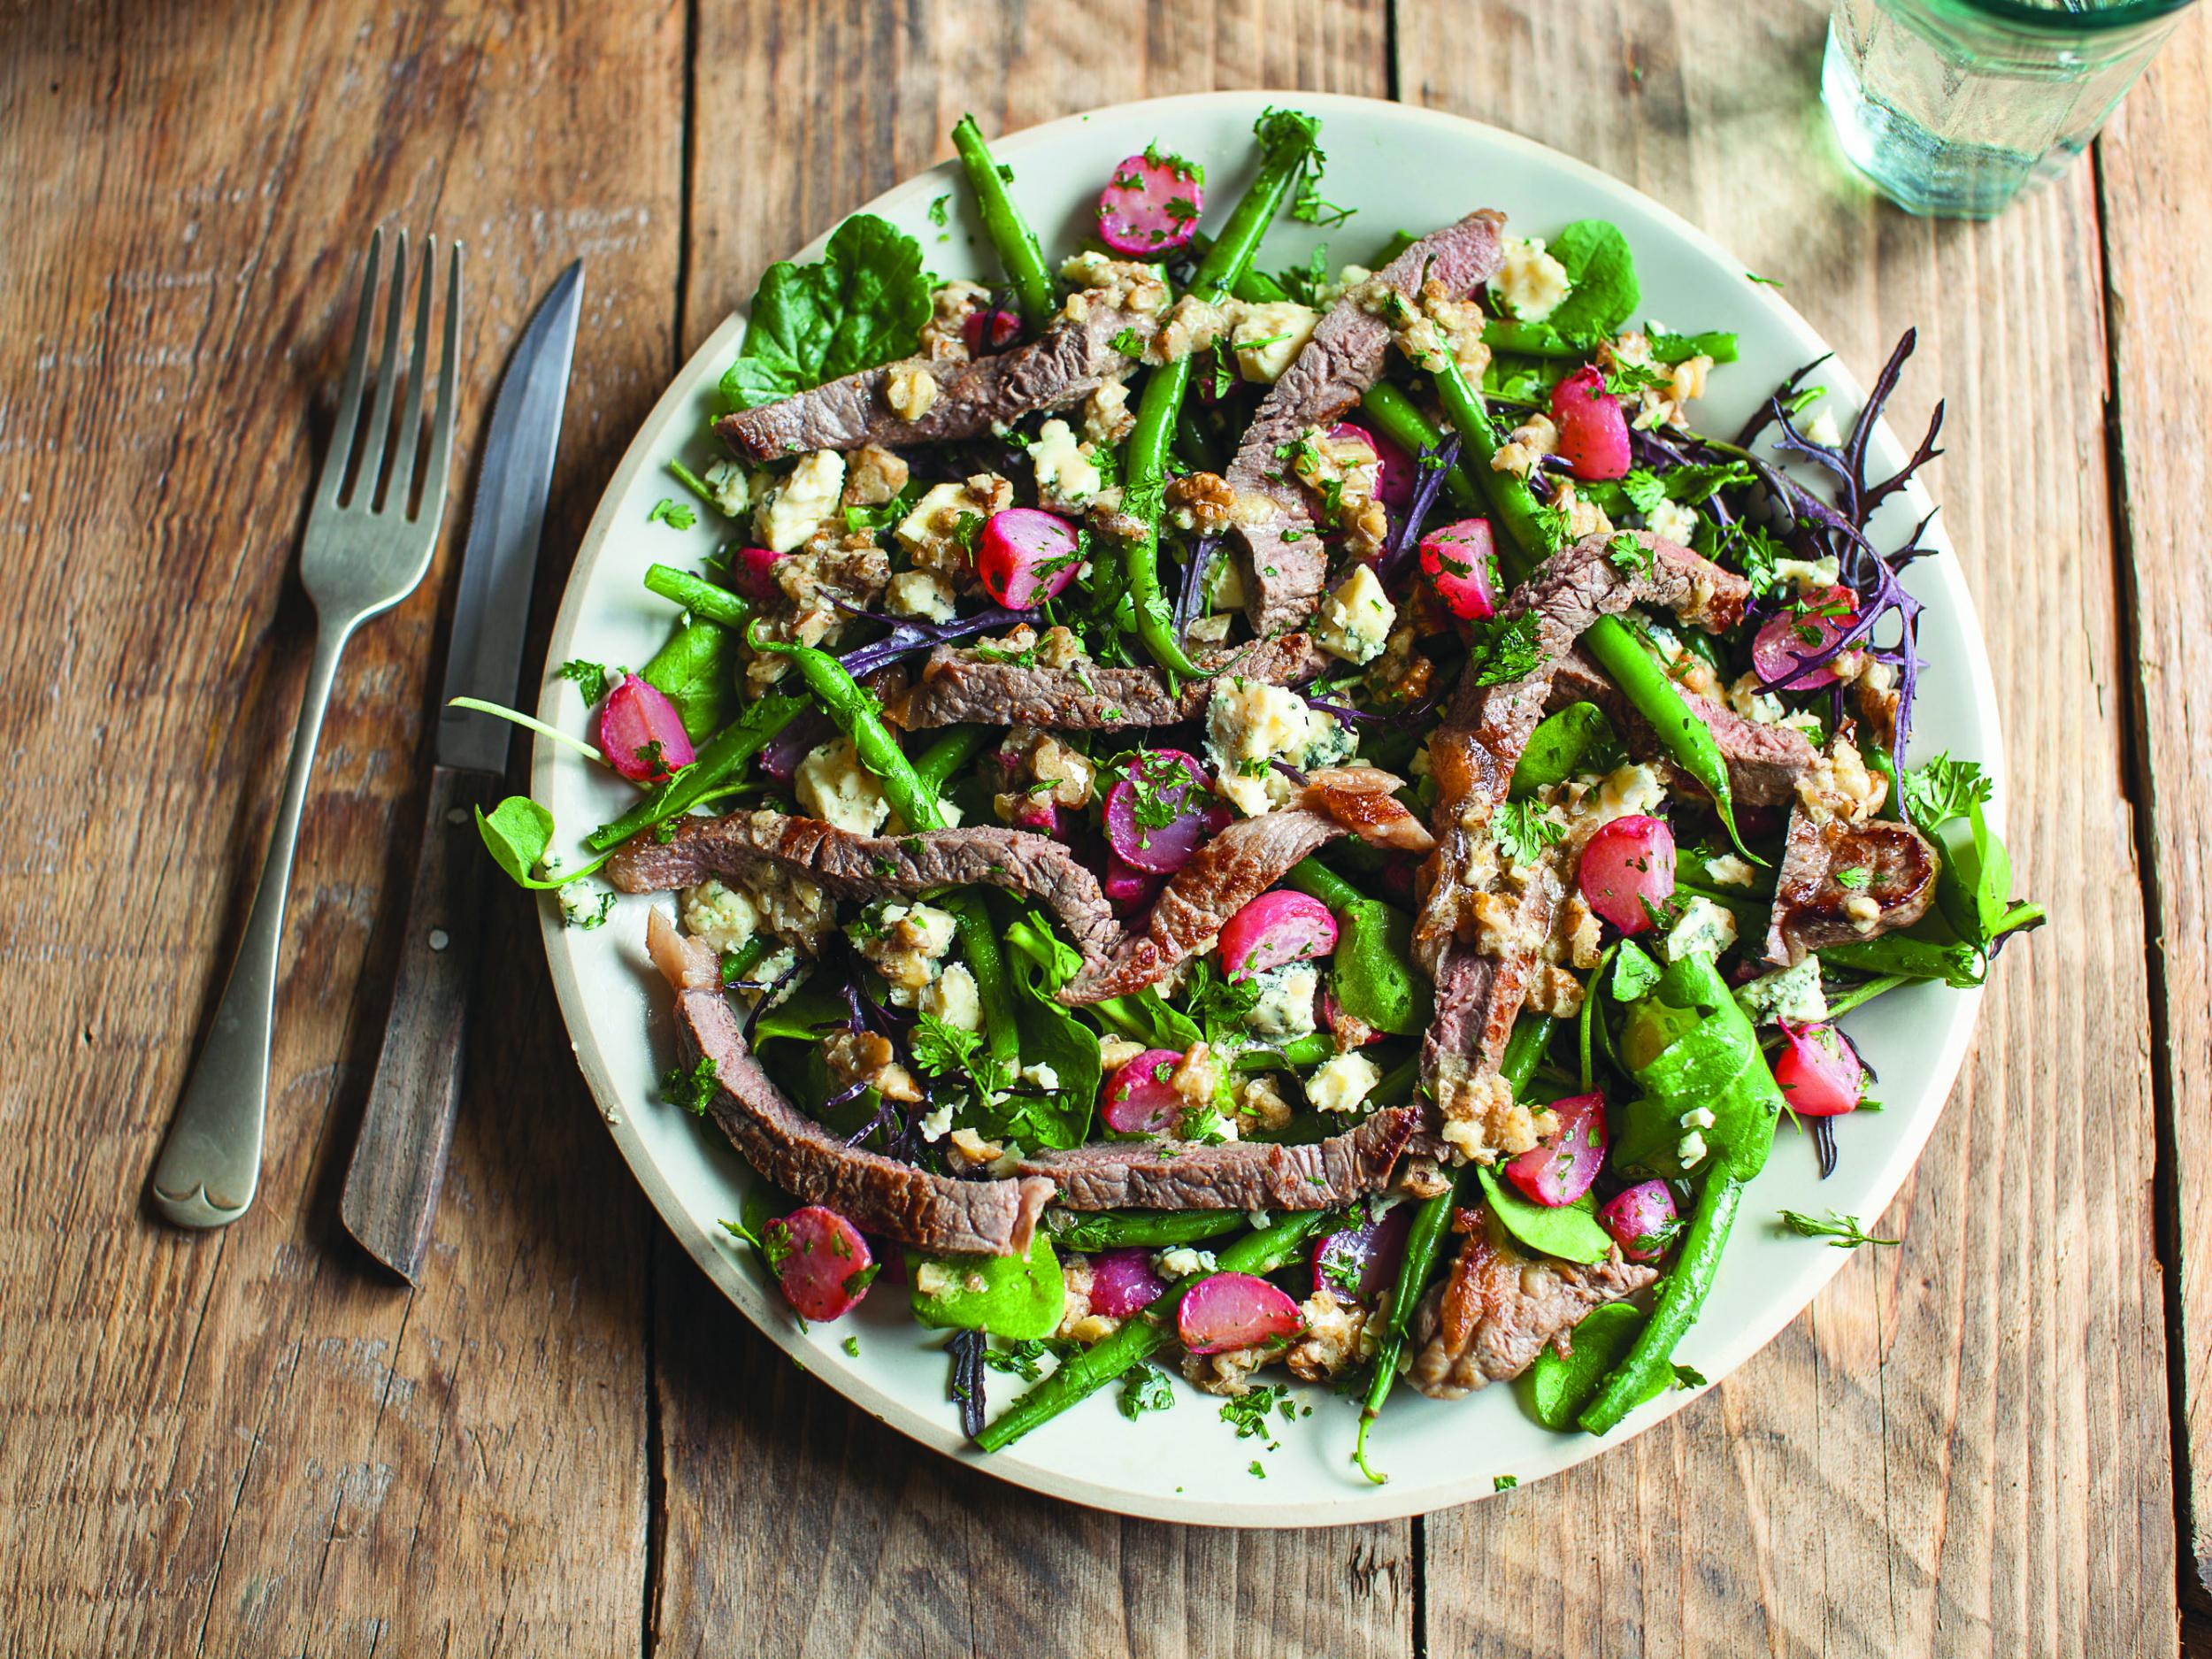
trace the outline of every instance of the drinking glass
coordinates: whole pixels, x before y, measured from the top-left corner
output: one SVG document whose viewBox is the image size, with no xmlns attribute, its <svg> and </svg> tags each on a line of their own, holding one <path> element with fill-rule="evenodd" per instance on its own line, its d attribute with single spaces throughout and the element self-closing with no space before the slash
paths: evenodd
<svg viewBox="0 0 2212 1659">
<path fill-rule="evenodd" d="M 2175 26 L 2190 0 L 1835 0 L 1823 70 L 1823 98 L 1847 156 L 1877 187 L 1908 212 L 1944 217 L 1993 218 L 2025 186 L 2054 177 L 2082 152 Z"/>
</svg>

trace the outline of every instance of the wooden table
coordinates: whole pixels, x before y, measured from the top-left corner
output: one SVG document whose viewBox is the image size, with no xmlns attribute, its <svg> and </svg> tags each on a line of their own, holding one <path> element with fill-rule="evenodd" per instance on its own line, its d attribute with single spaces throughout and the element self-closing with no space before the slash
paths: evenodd
<svg viewBox="0 0 2212 1659">
<path fill-rule="evenodd" d="M 0 1645 L 19 1654 L 1594 1655 L 2062 1655 L 2174 1653 L 2212 1555 L 2212 1135 L 2195 1094 L 2211 1070 L 2211 579 L 2200 544 L 2212 264 L 2200 197 L 2212 174 L 2212 33 L 2194 16 L 2086 162 L 1992 226 L 1919 223 L 1879 204 L 1842 170 L 1814 97 L 1825 9 L 1814 4 L 1286 0 L 523 5 L 180 4 L 7 7 L 0 71 L 0 511 L 9 586 L 0 720 L 18 758 L 1 802 L 5 1246 L 0 1252 Z M 458 536 L 418 595 L 358 639 L 340 682 L 296 882 L 261 1202 L 229 1232 L 188 1237 L 151 1221 L 143 1185 L 243 917 L 308 657 L 309 615 L 291 567 L 349 323 L 347 273 L 373 223 L 433 228 L 469 243 L 466 434 L 527 306 L 569 258 L 591 262 L 535 638 L 599 488 L 665 378 L 777 256 L 947 149 L 964 107 L 993 132 L 1127 97 L 1250 84 L 1395 96 L 1490 119 L 1590 160 L 1678 209 L 1770 274 L 1863 378 L 1908 324 L 1922 344 L 1893 413 L 1909 430 L 1947 396 L 1947 456 L 1930 473 L 1986 622 L 2011 751 L 2013 849 L 2052 926 L 2003 961 L 1974 1057 L 1885 1233 L 1771 1348 L 1689 1411 L 1562 1479 L 1425 1520 L 1297 1534 L 1183 1530 L 1038 1502 L 908 1446 L 782 1363 L 668 1241 L 615 1155 L 570 1061 L 524 897 L 499 896 L 451 1177 L 421 1288 L 395 1289 L 341 1235 L 335 1200 L 380 1033 L 426 758 L 424 709 Z"/>
</svg>

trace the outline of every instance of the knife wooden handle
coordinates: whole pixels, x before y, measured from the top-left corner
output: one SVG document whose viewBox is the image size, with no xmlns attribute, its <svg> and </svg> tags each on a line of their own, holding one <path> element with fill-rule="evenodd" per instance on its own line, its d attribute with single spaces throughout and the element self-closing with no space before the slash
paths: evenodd
<svg viewBox="0 0 2212 1659">
<path fill-rule="evenodd" d="M 442 1184 L 462 1079 L 468 996 L 479 953 L 483 892 L 489 879 L 472 810 L 494 805 L 503 783 L 496 775 L 437 765 L 433 771 L 393 1002 L 342 1200 L 342 1217 L 348 1231 L 375 1256 L 411 1283 L 422 1261 Z"/>
</svg>

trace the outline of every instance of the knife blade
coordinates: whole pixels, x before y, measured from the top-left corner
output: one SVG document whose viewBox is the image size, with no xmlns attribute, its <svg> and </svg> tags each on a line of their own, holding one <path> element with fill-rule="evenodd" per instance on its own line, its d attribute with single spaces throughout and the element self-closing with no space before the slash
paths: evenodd
<svg viewBox="0 0 2212 1659">
<path fill-rule="evenodd" d="M 580 308 L 582 263 L 564 270 L 526 324 L 496 389 L 480 462 L 448 649 L 435 753 L 394 998 L 340 1206 L 344 1226 L 374 1257 L 411 1283 L 421 1266 L 443 1180 L 462 1080 L 469 989 L 478 955 L 483 883 L 473 817 L 497 802 L 508 759 L 510 726 L 503 719 L 448 706 L 456 695 L 511 705 L 517 694 L 525 634 Z"/>
</svg>

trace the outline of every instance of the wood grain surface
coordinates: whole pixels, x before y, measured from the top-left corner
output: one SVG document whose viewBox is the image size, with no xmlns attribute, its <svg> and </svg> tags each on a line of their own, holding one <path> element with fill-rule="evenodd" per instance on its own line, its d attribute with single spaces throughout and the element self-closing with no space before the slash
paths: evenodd
<svg viewBox="0 0 2212 1659">
<path fill-rule="evenodd" d="M 2212 1057 L 2205 790 L 2212 580 L 2185 528 L 2201 495 L 2211 263 L 2192 214 L 2212 157 L 2212 36 L 2194 16 L 2086 164 L 1987 227 L 1908 220 L 1845 175 L 1813 98 L 1825 9 L 1793 2 L 1253 0 L 1041 6 L 1004 0 L 520 6 L 173 5 L 14 6 L 0 81 L 0 525 L 19 598 L 0 617 L 6 727 L 24 758 L 0 804 L 2 1139 L 0 1432 L 0 1650 L 29 1654 L 1570 1655 L 2112 1655 L 2178 1652 L 2177 1586 L 2198 1582 L 2212 1491 L 2212 1135 L 2187 1096 Z M 593 1117 L 546 987 L 528 899 L 495 895 L 451 1170 L 419 1287 L 397 1288 L 344 1239 L 337 1197 L 389 997 L 458 509 L 423 591 L 359 636 L 341 678 L 296 876 L 262 1199 L 227 1233 L 186 1237 L 151 1219 L 142 1186 L 233 945 L 277 789 L 311 631 L 291 562 L 348 329 L 351 265 L 375 223 L 461 236 L 470 250 L 465 438 L 478 433 L 505 347 L 560 266 L 584 255 L 588 282 L 534 641 L 598 490 L 668 373 L 780 253 L 934 159 L 964 108 L 993 133 L 1125 97 L 1256 84 L 1390 95 L 1498 122 L 1601 165 L 1698 221 L 1786 291 L 1863 378 L 1909 323 L 1922 343 L 1893 412 L 1908 426 L 1947 396 L 1947 455 L 1930 475 L 1986 623 L 2015 781 L 2009 840 L 2052 926 L 2007 957 L 1949 1110 L 1888 1221 L 1905 1246 L 1863 1254 L 1769 1350 L 1690 1410 L 1565 1477 L 1425 1521 L 1288 1534 L 1177 1528 L 1050 1504 L 916 1450 L 780 1360 L 664 1236 Z"/>
</svg>

